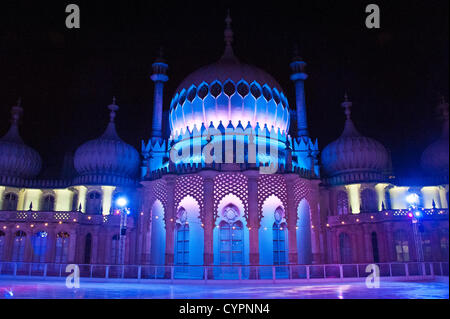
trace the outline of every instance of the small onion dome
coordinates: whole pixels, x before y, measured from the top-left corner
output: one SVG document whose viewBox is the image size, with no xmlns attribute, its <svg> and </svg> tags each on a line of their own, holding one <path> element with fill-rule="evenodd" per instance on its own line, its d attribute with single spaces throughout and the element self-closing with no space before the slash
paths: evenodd
<svg viewBox="0 0 450 319">
<path fill-rule="evenodd" d="M 25 144 L 20 136 L 18 128 L 18 123 L 23 110 L 20 104 L 20 100 L 19 98 L 18 105 L 13 107 L 11 112 L 12 116 L 11 126 L 8 132 L 0 140 L 0 181 L 7 184 L 12 183 L 17 179 L 23 179 L 35 177 L 40 172 L 41 166 L 41 157 L 34 149 L 26 145 Z"/>
<path fill-rule="evenodd" d="M 116 131 L 114 119 L 118 107 L 115 103 L 115 98 L 113 98 L 113 103 L 107 107 L 111 110 L 110 117 L 110 121 L 104 134 L 97 139 L 91 140 L 83 144 L 76 150 L 74 158 L 74 165 L 76 170 L 79 175 L 76 179 L 76 184 L 111 184 L 113 185 L 133 183 L 137 175 L 139 164 L 139 155 L 135 148 L 121 140 Z"/>
<path fill-rule="evenodd" d="M 215 127 L 219 126 L 220 119 L 224 123 L 231 121 L 233 126 L 237 126 L 239 121 L 246 123 L 250 122 L 253 128 L 258 122 L 261 128 L 266 124 L 269 129 L 274 125 L 275 131 L 279 128 L 283 132 L 287 132 L 289 128 L 289 109 L 287 99 L 277 81 L 269 74 L 260 68 L 240 62 L 234 54 L 232 49 L 233 35 L 230 15 L 226 17 L 225 41 L 226 45 L 223 56 L 215 63 L 200 68 L 189 75 L 179 85 L 171 102 L 169 118 L 172 133 L 179 134 L 188 128 L 192 130 L 195 124 L 199 129 L 203 123 L 207 127 L 212 121 Z"/>
<path fill-rule="evenodd" d="M 449 170 L 449 114 L 448 103 L 443 100 L 439 107 L 443 115 L 444 120 L 442 132 L 441 137 L 426 148 L 422 155 L 421 160 L 421 164 L 424 169 L 429 172 L 433 174 L 444 174 L 448 176 Z"/>
<path fill-rule="evenodd" d="M 382 144 L 375 140 L 361 135 L 356 129 L 350 116 L 351 114 L 350 108 L 352 104 L 345 95 L 345 101 L 341 104 L 345 109 L 346 119 L 344 131 L 339 138 L 325 147 L 321 155 L 321 159 L 325 175 L 331 184 L 349 183 L 367 181 L 377 181 L 385 179 L 385 174 L 390 170 L 390 157 L 388 152 Z"/>
</svg>

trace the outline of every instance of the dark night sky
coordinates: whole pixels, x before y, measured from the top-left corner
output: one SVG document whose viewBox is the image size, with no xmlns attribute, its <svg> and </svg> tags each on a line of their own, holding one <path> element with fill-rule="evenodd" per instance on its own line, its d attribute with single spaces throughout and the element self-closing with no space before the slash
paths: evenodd
<svg viewBox="0 0 450 319">
<path fill-rule="evenodd" d="M 311 136 L 317 137 L 321 148 L 339 136 L 343 128 L 344 116 L 340 104 L 346 89 L 354 105 L 352 116 L 361 133 L 379 140 L 392 151 L 394 167 L 398 175 L 407 175 L 418 167 L 421 151 L 439 135 L 441 124 L 435 111 L 439 95 L 448 96 L 448 1 L 315 1 L 229 2 L 124 1 L 120 4 L 109 1 L 13 1 L 2 1 L 0 11 L 0 135 L 4 134 L 9 126 L 10 108 L 21 95 L 25 112 L 21 129 L 23 139 L 40 152 L 44 162 L 43 177 L 54 177 L 61 168 L 64 152 L 102 134 L 108 120 L 107 106 L 114 94 L 120 107 L 117 119 L 118 133 L 124 140 L 138 148 L 141 140 L 149 138 L 152 109 L 153 84 L 149 77 L 152 63 L 160 45 L 164 46 L 165 56 L 169 64 L 169 81 L 165 88 L 165 105 L 166 109 L 177 86 L 184 77 L 199 67 L 217 61 L 223 50 L 223 32 L 226 9 L 231 8 L 235 52 L 241 61 L 261 67 L 278 79 L 289 99 L 291 108 L 295 108 L 293 85 L 289 80 L 293 43 L 298 43 L 301 54 L 307 63 L 306 95 Z M 71 2 L 81 6 L 81 30 L 65 29 L 65 6 Z M 370 3 L 379 4 L 381 11 L 381 30 L 365 29 L 365 6 Z"/>
</svg>

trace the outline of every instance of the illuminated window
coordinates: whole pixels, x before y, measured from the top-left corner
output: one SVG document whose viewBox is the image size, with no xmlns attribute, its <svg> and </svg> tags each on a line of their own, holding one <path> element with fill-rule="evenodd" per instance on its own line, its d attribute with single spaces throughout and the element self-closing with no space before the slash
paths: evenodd
<svg viewBox="0 0 450 319">
<path fill-rule="evenodd" d="M 377 198 L 376 193 L 374 190 L 366 188 L 361 193 L 361 211 L 364 212 L 374 212 L 378 211 L 377 202 Z"/>
<path fill-rule="evenodd" d="M 273 226 L 273 259 L 274 265 L 283 265 L 287 264 L 286 238 L 286 223 L 277 223 L 276 220 Z"/>
<path fill-rule="evenodd" d="M 42 211 L 47 211 L 49 212 L 54 211 L 54 206 L 55 200 L 54 196 L 50 195 L 48 195 L 44 197 L 42 203 Z"/>
<path fill-rule="evenodd" d="M 347 264 L 352 263 L 352 252 L 350 239 L 349 235 L 345 233 L 341 233 L 339 236 L 339 241 L 340 253 L 341 263 L 343 264 Z"/>
<path fill-rule="evenodd" d="M 120 236 L 117 234 L 112 237 L 111 256 L 111 263 L 114 264 L 118 264 L 119 262 L 119 254 Z"/>
<path fill-rule="evenodd" d="M 6 237 L 4 232 L 2 231 L 0 231 L 0 261 L 3 261 L 3 257 L 5 246 L 5 237 Z"/>
<path fill-rule="evenodd" d="M 347 192 L 343 191 L 339 191 L 337 194 L 337 211 L 338 215 L 344 215 L 349 213 L 349 205 Z"/>
<path fill-rule="evenodd" d="M 47 232 L 43 231 L 39 231 L 33 236 L 32 241 L 32 249 L 33 247 L 32 256 L 32 261 L 36 263 L 43 262 L 45 262 L 45 258 L 47 246 L 47 236 L 48 236 Z"/>
<path fill-rule="evenodd" d="M 91 191 L 87 196 L 86 211 L 86 213 L 91 214 L 101 214 L 102 212 L 102 197 L 100 193 L 95 191 Z"/>
<path fill-rule="evenodd" d="M 22 231 L 17 231 L 15 234 L 13 249 L 12 261 L 15 261 L 20 262 L 24 261 L 24 256 L 26 240 L 26 233 Z"/>
<path fill-rule="evenodd" d="M 17 205 L 18 199 L 17 195 L 13 193 L 9 193 L 4 196 L 4 200 L 2 209 L 8 211 L 13 211 L 17 209 Z"/>
<path fill-rule="evenodd" d="M 403 230 L 397 230 L 394 234 L 395 248 L 397 259 L 397 261 L 402 262 L 407 262 L 410 260 L 409 255 L 409 245 L 407 235 L 405 231 Z"/>
<path fill-rule="evenodd" d="M 225 265 L 239 265 L 243 264 L 243 224 L 239 221 L 230 224 L 224 221 L 222 221 L 219 226 L 220 226 L 220 264 Z"/>
<path fill-rule="evenodd" d="M 55 263 L 67 263 L 68 257 L 69 240 L 70 238 L 69 234 L 66 232 L 59 232 L 56 236 L 56 242 L 55 259 Z"/>
</svg>

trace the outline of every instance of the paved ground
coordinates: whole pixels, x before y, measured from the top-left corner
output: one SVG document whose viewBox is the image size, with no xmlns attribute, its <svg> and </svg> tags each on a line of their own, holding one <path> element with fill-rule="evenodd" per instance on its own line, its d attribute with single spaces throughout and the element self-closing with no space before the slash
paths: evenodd
<svg viewBox="0 0 450 319">
<path fill-rule="evenodd" d="M 68 289 L 65 285 L 65 280 L 49 281 L 17 279 L 11 280 L 4 280 L 0 279 L 0 299 L 5 298 L 9 299 L 32 298 L 46 299 L 53 298 L 93 298 L 106 299 L 143 298 L 172 299 L 223 298 L 250 299 L 254 298 L 325 299 L 386 298 L 390 299 L 394 298 L 411 299 L 409 298 L 444 299 L 449 299 L 449 282 L 405 282 L 381 281 L 380 288 L 367 289 L 364 282 L 332 283 L 304 283 L 251 284 L 246 283 L 240 284 L 201 284 L 195 285 L 189 284 L 129 283 L 105 283 L 85 282 L 81 280 L 80 289 Z"/>
</svg>

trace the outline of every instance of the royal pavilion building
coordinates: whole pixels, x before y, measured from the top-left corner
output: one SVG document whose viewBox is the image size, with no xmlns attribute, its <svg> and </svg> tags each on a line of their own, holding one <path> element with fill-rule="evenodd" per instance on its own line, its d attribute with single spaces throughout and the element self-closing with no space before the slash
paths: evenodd
<svg viewBox="0 0 450 319">
<path fill-rule="evenodd" d="M 263 69 L 240 62 L 233 52 L 230 16 L 226 20 L 224 53 L 218 61 L 196 70 L 184 79 L 173 94 L 166 124 L 163 119 L 163 89 L 168 77 L 168 64 L 160 56 L 153 65 L 154 96 L 151 138 L 141 144 L 140 152 L 120 138 L 115 126 L 115 116 L 120 113 L 115 97 L 109 107 L 110 121 L 102 135 L 79 146 L 73 158 L 76 175 L 68 179 L 40 180 L 41 158 L 37 151 L 26 145 L 19 134 L 19 123 L 23 111 L 20 101 L 12 109 L 10 127 L 0 139 L 0 265 L 0 273 L 31 263 L 39 269 L 44 263 L 48 272 L 58 265 L 125 265 L 154 267 L 155 276 L 165 277 L 169 268 L 175 277 L 235 278 L 272 278 L 274 268 L 279 278 L 292 278 L 292 267 L 299 265 L 429 262 L 448 262 L 449 140 L 448 103 L 442 100 L 439 106 L 443 119 L 442 135 L 422 152 L 421 163 L 427 173 L 420 183 L 406 184 L 394 178 L 389 150 L 374 138 L 363 136 L 358 129 L 365 123 L 354 123 L 351 116 L 352 104 L 346 94 L 341 105 L 345 116 L 342 134 L 333 142 L 322 148 L 308 130 L 304 83 L 307 79 L 305 62 L 297 55 L 290 64 L 296 101 L 289 101 L 279 83 Z"/>
</svg>

